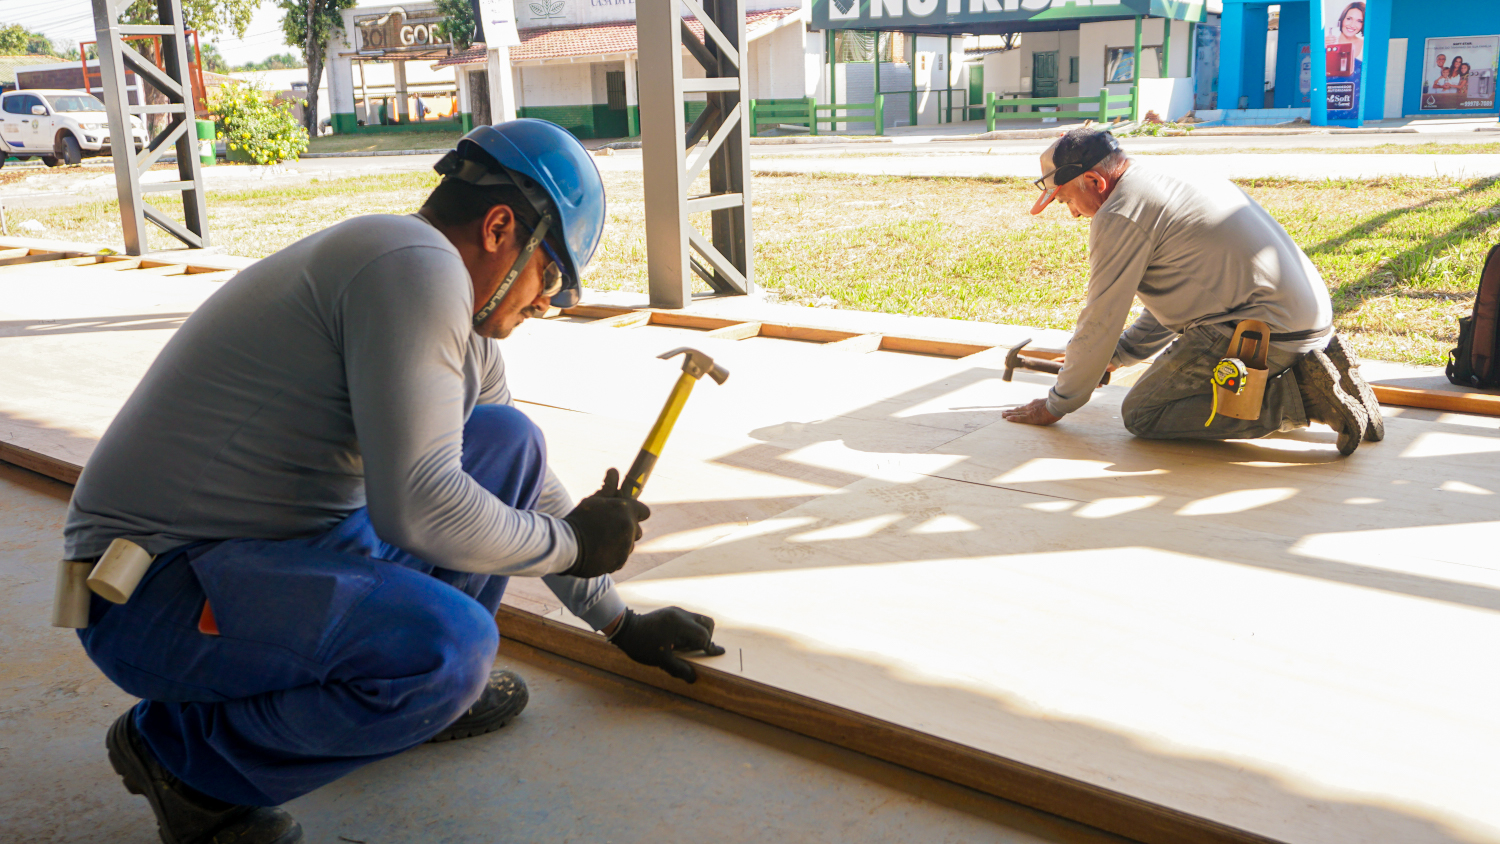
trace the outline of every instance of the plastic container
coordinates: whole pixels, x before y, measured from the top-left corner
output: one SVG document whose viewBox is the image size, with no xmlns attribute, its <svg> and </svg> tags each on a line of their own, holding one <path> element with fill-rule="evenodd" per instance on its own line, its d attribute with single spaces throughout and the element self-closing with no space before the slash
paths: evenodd
<svg viewBox="0 0 1500 844">
<path fill-rule="evenodd" d="M 196 123 L 196 136 L 198 140 L 200 162 L 202 166 L 214 166 L 217 160 L 216 149 L 216 127 L 214 121 L 198 119 Z"/>
</svg>

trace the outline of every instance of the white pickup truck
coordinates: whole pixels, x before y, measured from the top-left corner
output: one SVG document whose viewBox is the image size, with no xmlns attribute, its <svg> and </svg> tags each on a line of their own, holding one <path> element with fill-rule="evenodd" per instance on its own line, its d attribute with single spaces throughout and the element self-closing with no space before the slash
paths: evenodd
<svg viewBox="0 0 1500 844">
<path fill-rule="evenodd" d="M 80 91 L 36 89 L 10 91 L 0 94 L 0 167 L 7 155 L 19 158 L 38 157 L 49 167 L 61 164 L 77 164 L 84 157 L 111 154 L 110 130 L 104 104 L 93 95 Z M 149 141 L 145 127 L 139 117 L 132 115 L 133 147 L 138 151 Z"/>
</svg>

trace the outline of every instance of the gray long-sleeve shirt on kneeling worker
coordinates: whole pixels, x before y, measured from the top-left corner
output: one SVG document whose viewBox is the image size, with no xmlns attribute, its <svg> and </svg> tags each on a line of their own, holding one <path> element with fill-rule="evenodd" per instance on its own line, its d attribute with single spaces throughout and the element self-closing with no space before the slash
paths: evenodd
<svg viewBox="0 0 1500 844">
<path fill-rule="evenodd" d="M 319 534 L 365 505 L 381 538 L 439 567 L 476 573 L 541 576 L 569 609 L 599 629 L 625 609 L 607 577 L 586 580 L 558 575 L 576 560 L 577 540 L 563 519 L 574 503 L 550 470 L 536 511 L 509 508 L 461 470 L 462 428 L 477 403 L 511 403 L 499 348 L 471 331 L 472 285 L 465 264 L 449 240 L 418 215 L 357 217 L 299 241 L 241 271 L 201 305 L 167 343 L 90 457 L 75 489 L 64 534 L 69 559 L 97 557 L 116 537 L 129 537 L 155 556 L 194 541 L 240 538 L 287 539 Z"/>
<path fill-rule="evenodd" d="M 1246 319 L 1264 320 L 1275 334 L 1323 329 L 1332 323 L 1331 303 L 1322 276 L 1278 222 L 1240 189 L 1224 178 L 1187 180 L 1135 160 L 1090 223 L 1090 286 L 1072 338 L 1067 346 L 1064 367 L 1046 401 L 1048 412 L 1060 417 L 1085 405 L 1110 362 L 1125 366 L 1150 358 L 1188 328 L 1205 325 L 1227 325 Z M 1272 345 L 1299 354 L 1327 345 L 1327 336 Z M 1120 333 L 1137 295 L 1145 309 L 1128 329 Z"/>
</svg>

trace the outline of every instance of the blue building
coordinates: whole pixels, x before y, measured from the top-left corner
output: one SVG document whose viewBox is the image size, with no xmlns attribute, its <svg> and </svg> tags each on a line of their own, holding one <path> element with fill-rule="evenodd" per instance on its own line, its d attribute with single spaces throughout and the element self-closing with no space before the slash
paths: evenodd
<svg viewBox="0 0 1500 844">
<path fill-rule="evenodd" d="M 1295 109 L 1317 125 L 1357 126 L 1368 120 L 1431 115 L 1495 115 L 1497 71 L 1500 67 L 1500 0 L 1285 0 L 1276 4 L 1251 0 L 1222 0 L 1217 106 L 1221 109 Z M 1280 7 L 1274 50 L 1268 48 L 1268 17 L 1272 7 Z M 1266 103 L 1267 61 L 1274 61 L 1274 102 Z"/>
</svg>

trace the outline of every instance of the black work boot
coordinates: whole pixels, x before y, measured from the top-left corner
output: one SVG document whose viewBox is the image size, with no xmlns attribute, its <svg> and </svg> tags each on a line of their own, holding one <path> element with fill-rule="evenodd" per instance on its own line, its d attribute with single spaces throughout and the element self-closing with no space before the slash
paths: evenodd
<svg viewBox="0 0 1500 844">
<path fill-rule="evenodd" d="M 296 844 L 303 840 L 302 828 L 295 819 L 281 809 L 229 804 L 198 792 L 165 770 L 153 756 L 139 734 L 132 709 L 118 719 L 107 733 L 106 744 L 111 765 L 122 778 L 128 792 L 147 797 L 157 818 L 160 837 L 165 844 Z"/>
<path fill-rule="evenodd" d="M 1383 439 L 1385 431 L 1384 421 L 1378 400 L 1369 385 L 1361 376 L 1357 359 L 1348 352 L 1340 336 L 1335 332 L 1325 352 L 1338 371 L 1341 390 L 1360 401 L 1367 417 L 1367 424 L 1363 438 L 1372 442 L 1377 442 Z"/>
<path fill-rule="evenodd" d="M 1337 446 L 1340 454 L 1346 456 L 1354 452 L 1361 443 L 1368 421 L 1361 402 L 1343 391 L 1339 384 L 1339 373 L 1329 357 L 1322 351 L 1313 351 L 1303 356 L 1294 367 L 1294 373 L 1309 422 L 1325 423 L 1338 434 Z"/>
<path fill-rule="evenodd" d="M 529 701 L 529 693 L 523 678 L 507 669 L 493 669 L 481 696 L 465 713 L 429 741 L 442 742 L 476 736 L 500 729 L 523 710 Z"/>
</svg>

